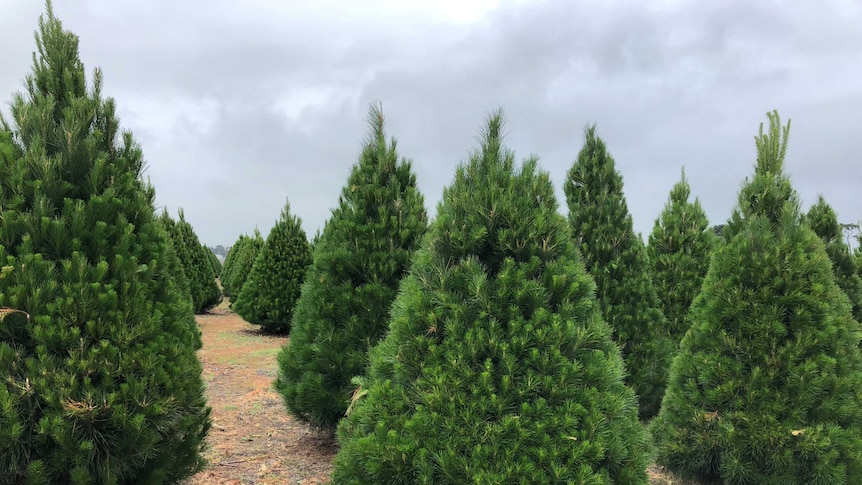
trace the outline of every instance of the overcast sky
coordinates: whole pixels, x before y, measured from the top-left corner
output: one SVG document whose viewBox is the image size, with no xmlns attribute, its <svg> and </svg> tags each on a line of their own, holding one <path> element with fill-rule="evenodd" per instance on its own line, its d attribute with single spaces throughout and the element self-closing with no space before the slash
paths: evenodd
<svg viewBox="0 0 862 485">
<path fill-rule="evenodd" d="M 401 155 L 411 159 L 431 215 L 458 165 L 473 147 L 488 111 L 503 106 L 508 119 L 508 144 L 521 159 L 535 153 L 553 178 L 563 207 L 563 179 L 582 145 L 584 126 L 594 122 L 617 162 L 636 230 L 647 236 L 684 164 L 694 195 L 699 197 L 713 224 L 727 220 L 741 182 L 754 171 L 756 130 L 772 108 L 793 121 L 786 167 L 807 208 L 821 192 L 846 223 L 862 219 L 862 3 L 857 0 L 791 1 L 507 1 L 503 0 L 371 1 L 147 1 L 76 0 L 55 2 L 55 13 L 80 39 L 81 54 L 89 75 L 96 66 L 104 69 L 105 93 L 116 99 L 121 120 L 142 145 L 159 205 L 174 214 L 180 206 L 204 243 L 228 245 L 257 227 L 266 236 L 288 197 L 310 237 L 327 218 L 360 151 L 368 103 L 382 101 L 389 134 L 398 140 Z M 0 0 L 0 96 L 4 110 L 30 68 L 37 20 L 44 6 L 40 1 Z"/>
</svg>

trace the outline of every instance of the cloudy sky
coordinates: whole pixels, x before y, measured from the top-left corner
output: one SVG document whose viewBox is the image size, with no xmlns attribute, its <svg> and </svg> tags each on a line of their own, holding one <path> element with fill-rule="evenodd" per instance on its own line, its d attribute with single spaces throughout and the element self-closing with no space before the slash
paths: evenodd
<svg viewBox="0 0 862 485">
<path fill-rule="evenodd" d="M 368 103 L 382 101 L 389 134 L 398 140 L 401 155 L 411 159 L 431 215 L 455 168 L 474 146 L 487 112 L 503 106 L 508 119 L 508 144 L 522 158 L 534 153 L 553 177 L 563 206 L 562 180 L 582 145 L 583 127 L 594 122 L 615 157 L 636 229 L 647 236 L 684 164 L 691 184 L 714 224 L 727 220 L 741 182 L 754 170 L 754 134 L 773 108 L 792 121 L 787 167 L 806 209 L 821 192 L 846 223 L 862 220 L 862 4 L 857 0 L 826 0 L 818 2 L 725 0 L 713 2 L 664 0 L 650 1 L 365 0 L 361 2 L 249 0 L 115 2 L 110 0 L 55 1 L 55 11 L 66 27 L 80 36 L 81 56 L 88 69 L 103 68 L 106 93 L 116 98 L 124 127 L 131 129 L 142 145 L 159 205 L 175 213 L 180 206 L 204 243 L 231 245 L 239 235 L 259 229 L 266 236 L 287 198 L 311 235 L 327 219 L 362 145 Z M 43 4 L 38 1 L 0 0 L 0 95 L 4 110 L 30 68 L 34 33 Z"/>
</svg>

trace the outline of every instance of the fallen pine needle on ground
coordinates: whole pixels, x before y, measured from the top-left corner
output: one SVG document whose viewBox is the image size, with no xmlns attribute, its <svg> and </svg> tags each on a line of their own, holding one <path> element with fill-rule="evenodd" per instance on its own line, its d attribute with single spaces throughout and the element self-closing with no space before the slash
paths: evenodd
<svg viewBox="0 0 862 485">
<path fill-rule="evenodd" d="M 186 485 L 234 485 L 321 484 L 328 483 L 332 460 L 338 445 L 331 440 L 320 437 L 307 426 L 288 415 L 281 397 L 272 387 L 277 368 L 276 355 L 288 339 L 264 334 L 229 309 L 226 299 L 219 306 L 196 318 L 202 332 L 203 348 L 199 351 L 209 404 L 212 408 L 213 425 L 207 440 L 209 449 L 204 453 L 209 462 L 208 467 L 187 481 Z"/>
</svg>

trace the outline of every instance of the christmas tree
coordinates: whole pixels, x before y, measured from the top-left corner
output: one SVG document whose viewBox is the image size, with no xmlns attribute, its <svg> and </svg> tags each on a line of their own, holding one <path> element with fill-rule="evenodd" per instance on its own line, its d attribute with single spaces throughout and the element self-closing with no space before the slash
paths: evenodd
<svg viewBox="0 0 862 485">
<path fill-rule="evenodd" d="M 289 201 L 282 210 L 280 218 L 270 232 L 263 247 L 258 254 L 247 279 L 232 309 L 250 323 L 261 325 L 265 331 L 276 333 L 289 333 L 294 308 L 299 297 L 306 270 L 311 261 L 311 251 L 307 236 L 301 225 L 301 220 L 290 213 Z"/>
<path fill-rule="evenodd" d="M 395 299 L 389 333 L 372 351 L 369 375 L 361 379 L 349 415 L 337 429 L 341 448 L 334 462 L 333 483 L 430 483 L 439 484 L 492 483 L 533 483 L 647 484 L 646 469 L 650 459 L 649 437 L 638 419 L 636 396 L 623 382 L 624 362 L 594 297 L 595 284 L 586 271 L 555 198 L 549 175 L 539 170 L 535 159 L 527 160 L 519 170 L 514 167 L 514 154 L 502 145 L 502 114 L 491 115 L 481 148 L 456 173 L 454 182 L 445 190 L 435 218 Z"/>
<path fill-rule="evenodd" d="M 168 236 L 155 217 L 153 188 L 142 180 L 143 153 L 129 132 L 121 132 L 113 99 L 102 97 L 102 73 L 96 69 L 92 87 L 87 86 L 83 65 L 78 56 L 78 37 L 64 29 L 48 1 L 46 14 L 40 19 L 33 71 L 26 79 L 26 93 L 14 95 L 11 105 L 12 122 L 0 122 L 0 313 L 0 484 L 176 483 L 202 469 L 201 449 L 210 424 L 199 361 L 194 353 L 201 343 L 189 300 L 177 283 L 178 260 L 169 253 Z"/>
<path fill-rule="evenodd" d="M 824 244 L 808 226 L 800 223 L 799 200 L 783 170 L 789 125 L 782 127 L 778 113 L 769 113 L 770 129 L 756 137 L 757 161 L 754 177 L 742 187 L 732 220 L 733 236 L 714 253 L 712 263 L 690 311 L 691 326 L 671 367 L 669 383 L 660 414 L 651 424 L 658 449 L 658 462 L 681 475 L 728 484 L 862 484 L 862 357 L 859 346 L 862 329 L 852 316 L 849 300 L 837 285 Z"/>
<path fill-rule="evenodd" d="M 348 407 L 353 377 L 362 373 L 366 365 L 368 349 L 387 331 L 390 306 L 427 224 L 423 198 L 417 188 L 410 161 L 398 157 L 395 140 L 387 144 L 382 113 L 379 107 L 372 107 L 369 116 L 370 134 L 341 194 L 338 207 L 334 210 L 315 246 L 313 260 L 294 313 L 290 340 L 279 355 L 279 374 L 276 384 L 291 414 L 323 431 L 332 432 Z"/>
</svg>

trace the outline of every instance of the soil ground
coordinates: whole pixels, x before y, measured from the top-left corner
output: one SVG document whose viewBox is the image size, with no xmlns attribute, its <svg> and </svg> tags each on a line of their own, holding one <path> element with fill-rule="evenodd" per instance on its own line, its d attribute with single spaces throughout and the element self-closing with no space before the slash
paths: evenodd
<svg viewBox="0 0 862 485">
<path fill-rule="evenodd" d="M 208 467 L 188 481 L 187 485 L 240 485 L 327 484 L 333 456 L 337 448 L 332 440 L 321 438 L 310 429 L 287 414 L 281 396 L 271 387 L 277 371 L 276 356 L 288 338 L 266 335 L 228 309 L 226 300 L 206 314 L 196 316 L 203 339 L 203 348 L 198 352 L 202 363 L 208 401 L 212 409 L 213 426 L 208 437 L 209 449 L 204 453 L 209 462 Z"/>
<path fill-rule="evenodd" d="M 271 387 L 277 371 L 276 355 L 288 339 L 264 334 L 230 310 L 226 299 L 219 306 L 196 318 L 202 332 L 203 346 L 199 353 L 202 363 L 208 401 L 212 409 L 213 426 L 207 439 L 209 447 L 205 454 L 209 462 L 208 467 L 187 481 L 185 485 L 273 485 L 294 484 L 319 485 L 328 483 L 332 460 L 337 448 L 336 442 L 320 436 L 287 414 L 281 396 Z M 651 485 L 695 485 L 675 478 L 654 465 L 649 472 Z"/>
</svg>

